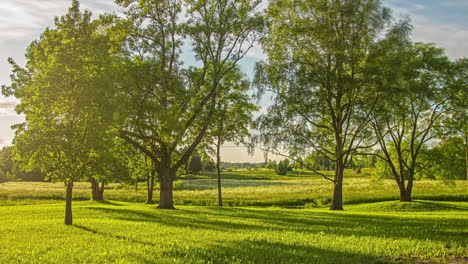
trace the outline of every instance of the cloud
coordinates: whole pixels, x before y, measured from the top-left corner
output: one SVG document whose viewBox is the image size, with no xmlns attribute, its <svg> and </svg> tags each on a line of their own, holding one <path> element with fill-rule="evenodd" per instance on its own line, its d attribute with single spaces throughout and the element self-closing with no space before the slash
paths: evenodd
<svg viewBox="0 0 468 264">
<path fill-rule="evenodd" d="M 418 24 L 413 33 L 413 38 L 417 41 L 435 43 L 437 46 L 445 49 L 447 55 L 452 59 L 458 59 L 464 57 L 468 57 L 468 50 L 467 46 L 468 40 L 468 30 L 452 25 L 439 25 L 427 24 L 421 23 L 423 24 Z"/>
<path fill-rule="evenodd" d="M 464 57 L 468 57 L 468 30 L 466 24 L 461 24 L 436 20 L 420 11 L 422 9 L 415 6 L 418 5 L 413 4 L 408 6 L 391 6 L 396 17 L 401 16 L 410 16 L 414 28 L 412 34 L 413 40 L 418 42 L 435 43 L 436 46 L 445 49 L 447 55 L 452 59 L 458 59 Z M 459 2 L 453 0 L 452 4 L 459 3 Z"/>
</svg>

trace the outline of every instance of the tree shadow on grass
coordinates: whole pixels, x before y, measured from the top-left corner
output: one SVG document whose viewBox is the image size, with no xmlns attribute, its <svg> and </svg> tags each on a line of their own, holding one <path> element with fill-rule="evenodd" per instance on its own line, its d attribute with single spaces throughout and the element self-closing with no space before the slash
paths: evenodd
<svg viewBox="0 0 468 264">
<path fill-rule="evenodd" d="M 308 245 L 290 244 L 268 241 L 264 239 L 249 240 L 231 241 L 228 243 L 221 241 L 216 241 L 211 243 L 207 246 L 199 248 L 174 248 L 163 253 L 169 257 L 184 260 L 185 255 L 190 257 L 189 262 L 202 263 L 299 263 L 381 263 L 392 263 L 391 261 L 378 257 L 360 253 L 354 253 L 316 247 Z"/>
<path fill-rule="evenodd" d="M 107 233 L 95 230 L 84 226 L 78 225 L 73 225 L 75 228 L 88 232 L 98 235 L 104 236 L 106 237 L 124 241 L 127 241 L 133 243 L 149 246 L 156 246 L 156 244 L 151 242 L 140 241 L 132 238 L 116 235 L 114 235 Z"/>
<path fill-rule="evenodd" d="M 381 215 L 352 214 L 340 212 L 284 210 L 268 209 L 264 210 L 258 209 L 226 208 L 204 208 L 200 210 L 186 209 L 173 211 L 147 210 L 137 210 L 97 207 L 92 207 L 87 209 L 98 211 L 115 219 L 138 222 L 149 222 L 181 228 L 189 227 L 193 229 L 223 231 L 221 232 L 266 231 L 271 230 L 287 232 L 298 231 L 312 235 L 325 231 L 329 234 L 341 236 L 351 236 L 385 238 L 410 238 L 424 241 L 428 240 L 446 242 L 457 241 L 463 245 L 464 239 L 461 231 L 459 235 L 454 234 L 453 229 L 462 230 L 466 227 L 467 221 L 441 219 L 440 222 L 429 221 L 424 216 L 407 218 L 407 216 Z M 449 233 L 448 228 L 452 229 Z"/>
<path fill-rule="evenodd" d="M 444 211 L 442 210 L 449 211 L 463 211 L 468 212 L 468 207 L 460 205 L 446 204 L 434 202 L 426 201 L 415 201 L 415 203 L 417 203 L 425 205 L 425 208 L 432 211 Z"/>
<path fill-rule="evenodd" d="M 117 203 L 107 200 L 94 200 L 94 202 L 101 204 L 116 206 L 124 206 L 124 205 Z"/>
</svg>

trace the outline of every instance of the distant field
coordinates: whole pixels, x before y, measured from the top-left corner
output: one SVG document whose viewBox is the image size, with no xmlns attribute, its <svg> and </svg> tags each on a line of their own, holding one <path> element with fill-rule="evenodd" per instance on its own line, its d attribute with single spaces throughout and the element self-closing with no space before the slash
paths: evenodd
<svg viewBox="0 0 468 264">
<path fill-rule="evenodd" d="M 257 171 L 247 171 L 227 172 L 223 173 L 223 195 L 226 206 L 272 206 L 295 207 L 324 207 L 330 203 L 332 195 L 332 184 L 315 174 L 308 172 L 294 172 L 284 176 L 277 175 L 272 171 L 261 170 Z M 358 174 L 348 171 L 344 181 L 344 194 L 345 210 L 347 204 L 396 200 L 399 196 L 398 188 L 393 180 L 374 181 L 366 175 L 371 174 L 364 169 L 362 174 Z M 0 205 L 9 205 L 39 203 L 49 203 L 63 200 L 65 189 L 63 183 L 55 183 L 9 182 L 0 184 Z M 181 178 L 175 182 L 175 188 L 174 197 L 176 205 L 200 205 L 211 206 L 217 204 L 217 185 L 214 173 L 202 173 L 204 174 Z M 467 201 L 468 185 L 467 181 L 456 181 L 449 185 L 439 181 L 417 181 L 414 185 L 414 199 L 449 201 Z M 105 199 L 142 202 L 146 199 L 145 183 L 140 183 L 136 192 L 134 186 L 115 184 L 108 185 L 105 191 Z M 74 196 L 75 200 L 90 200 L 90 183 L 75 183 Z M 158 200 L 158 192 L 155 190 L 155 199 Z M 333 172 L 323 172 L 331 174 Z"/>
<path fill-rule="evenodd" d="M 63 226 L 63 204 L 8 206 L 0 206 L 0 263 L 302 263 L 445 263 L 467 263 L 468 202 L 433 202 L 423 201 L 411 204 L 413 212 L 404 212 L 393 202 L 348 206 L 349 211 L 339 212 L 322 209 L 303 209 L 216 207 L 179 206 L 179 210 L 156 210 L 155 206 L 113 201 L 102 203 L 88 201 L 74 202 L 74 226 Z"/>
</svg>

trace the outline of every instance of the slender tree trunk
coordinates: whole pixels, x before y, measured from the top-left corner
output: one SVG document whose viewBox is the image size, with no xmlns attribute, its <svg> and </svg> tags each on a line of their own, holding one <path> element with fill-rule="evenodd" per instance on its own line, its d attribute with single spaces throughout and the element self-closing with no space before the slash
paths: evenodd
<svg viewBox="0 0 468 264">
<path fill-rule="evenodd" d="M 218 204 L 219 206 L 223 206 L 222 197 L 221 180 L 221 173 L 220 164 L 221 160 L 220 153 L 220 140 L 218 137 L 217 152 L 217 165 L 216 163 L 217 168 L 218 184 Z"/>
<path fill-rule="evenodd" d="M 158 170 L 158 174 L 160 182 L 160 198 L 158 208 L 161 209 L 175 209 L 173 203 L 173 183 L 175 176 L 175 171 L 169 168 L 163 168 Z"/>
<path fill-rule="evenodd" d="M 147 199 L 146 204 L 154 204 L 153 198 L 154 188 L 155 175 L 155 171 L 153 168 L 149 177 L 147 177 Z"/>
<path fill-rule="evenodd" d="M 343 210 L 343 197 L 342 199 L 343 191 L 343 178 L 344 170 L 343 165 L 338 157 L 336 164 L 335 172 L 335 176 L 334 181 L 335 179 L 334 187 L 332 203 L 330 209 L 331 210 Z"/>
<path fill-rule="evenodd" d="M 65 225 L 72 225 L 72 195 L 73 185 L 73 181 L 71 181 L 66 183 L 66 199 L 65 218 Z"/>
</svg>

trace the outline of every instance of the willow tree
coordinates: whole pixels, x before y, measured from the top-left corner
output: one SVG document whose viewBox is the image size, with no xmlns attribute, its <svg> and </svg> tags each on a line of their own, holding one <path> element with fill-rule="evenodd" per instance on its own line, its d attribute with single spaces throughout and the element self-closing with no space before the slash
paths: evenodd
<svg viewBox="0 0 468 264">
<path fill-rule="evenodd" d="M 239 61 L 250 49 L 258 34 L 262 21 L 256 9 L 260 1 L 209 0 L 141 1 L 126 1 L 120 0 L 116 2 L 124 7 L 127 19 L 122 24 L 128 36 L 125 41 L 126 47 L 125 80 L 122 86 L 128 96 L 128 109 L 127 122 L 121 134 L 124 139 L 151 159 L 157 171 L 160 187 L 160 198 L 158 208 L 173 209 L 173 183 L 178 169 L 187 162 L 191 155 L 206 135 L 210 122 L 216 111 L 216 100 L 219 94 L 219 85 L 227 74 L 234 69 Z M 192 47 L 197 66 L 183 68 L 181 57 L 182 47 Z"/>
<path fill-rule="evenodd" d="M 368 80 L 363 77 L 369 51 L 377 40 L 384 35 L 392 21 L 389 10 L 383 7 L 379 0 L 319 0 L 315 1 L 273 0 L 266 11 L 268 31 L 261 43 L 268 58 L 266 63 L 257 65 L 256 84 L 260 91 L 271 91 L 274 97 L 273 104 L 260 119 L 259 129 L 261 133 L 260 140 L 274 152 L 287 150 L 296 155 L 303 155 L 310 151 L 315 151 L 327 157 L 335 163 L 335 174 L 333 178 L 321 175 L 334 184 L 334 188 L 331 210 L 343 210 L 343 197 L 342 193 L 344 170 L 351 162 L 354 154 L 366 144 L 367 133 L 366 126 L 369 120 L 369 110 L 372 106 L 373 100 L 366 97 Z"/>
<path fill-rule="evenodd" d="M 3 86 L 2 92 L 6 95 L 13 95 L 21 101 L 16 108 L 17 113 L 25 115 L 25 122 L 15 125 L 16 133 L 13 141 L 15 158 L 27 170 L 38 169 L 47 174 L 50 180 L 66 182 L 66 201 L 65 224 L 72 225 L 72 197 L 73 183 L 92 175 L 93 169 L 112 137 L 107 132 L 113 124 L 113 105 L 111 99 L 113 95 L 112 77 L 109 39 L 103 29 L 106 25 L 99 20 L 92 21 L 90 11 L 80 12 L 78 1 L 74 1 L 67 14 L 59 18 L 55 18 L 55 27 L 46 29 L 39 39 L 31 43 L 26 53 L 27 67 L 22 68 L 10 59 L 13 69 L 11 86 Z"/>
</svg>

